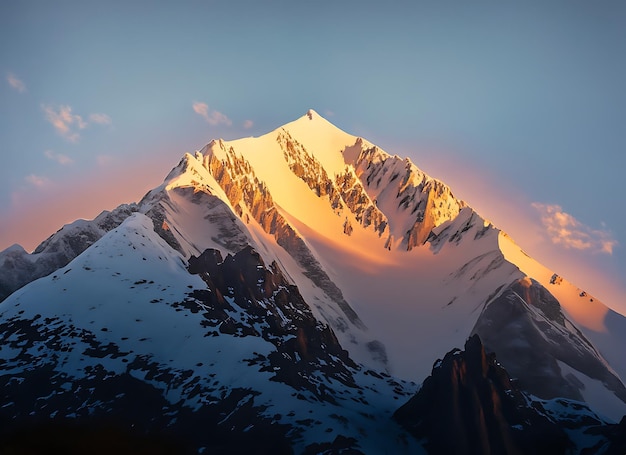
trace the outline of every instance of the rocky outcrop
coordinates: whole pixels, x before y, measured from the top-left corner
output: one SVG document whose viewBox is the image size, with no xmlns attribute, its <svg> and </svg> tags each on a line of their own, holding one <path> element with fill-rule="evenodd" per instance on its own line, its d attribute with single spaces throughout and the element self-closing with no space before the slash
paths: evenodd
<svg viewBox="0 0 626 455">
<path fill-rule="evenodd" d="M 234 254 L 222 255 L 219 250 L 211 249 L 189 259 L 187 271 L 201 277 L 207 286 L 191 290 L 184 300 L 168 302 L 165 297 L 146 302 L 154 313 L 175 313 L 198 323 L 199 339 L 209 340 L 190 354 L 184 350 L 173 350 L 182 356 L 193 355 L 199 362 L 182 368 L 159 351 L 181 343 L 190 333 L 176 333 L 176 323 L 172 323 L 172 331 L 141 338 L 134 347 L 127 346 L 128 335 L 145 323 L 121 313 L 106 325 L 99 318 L 97 328 L 87 324 L 79 325 L 78 318 L 44 317 L 39 314 L 29 318 L 20 313 L 0 320 L 0 450 L 29 448 L 20 434 L 22 428 L 38 434 L 37 423 L 55 420 L 56 424 L 97 428 L 102 420 L 116 422 L 121 431 L 134 431 L 141 439 L 157 434 L 172 434 L 195 450 L 202 447 L 209 453 L 293 453 L 291 446 L 298 437 L 298 428 L 285 422 L 286 416 L 275 413 L 265 416 L 267 407 L 258 403 L 261 392 L 249 387 L 268 380 L 287 385 L 282 391 L 293 390 L 283 398 L 293 403 L 306 402 L 311 410 L 320 402 L 339 409 L 351 396 L 366 408 L 363 390 L 356 377 L 360 370 L 340 344 L 331 328 L 316 319 L 295 285 L 289 283 L 275 262 L 267 266 L 256 250 L 249 246 Z M 206 352 L 207 345 L 218 350 L 225 346 L 238 347 L 227 353 L 257 378 L 234 387 L 229 382 L 221 383 L 215 377 L 229 375 L 212 364 L 202 374 L 200 370 L 212 355 Z M 328 444 L 325 437 L 310 441 L 326 446 L 359 445 L 354 441 L 333 434 Z M 58 439 L 49 441 L 49 447 L 58 447 L 62 453 L 75 446 L 64 437 L 64 428 L 59 428 Z M 141 354 L 139 345 L 161 337 L 166 341 L 149 354 Z M 131 283 L 131 289 L 163 285 L 144 279 Z M 76 302 L 76 306 L 89 306 L 91 302 Z M 307 425 L 308 412 L 302 418 L 302 426 Z M 86 442 L 79 451 L 90 451 Z M 125 327 L 130 331 L 122 334 L 119 327 Z M 382 383 L 393 379 L 380 376 Z M 111 326 L 123 320 L 117 329 Z"/>
<path fill-rule="evenodd" d="M 390 226 L 392 232 L 402 233 L 404 240 L 403 244 L 410 250 L 425 243 L 428 239 L 433 228 L 456 217 L 466 204 L 454 197 L 449 187 L 437 180 L 430 178 L 407 159 L 403 160 L 396 156 L 391 156 L 374 146 L 360 151 L 353 164 L 356 174 L 362 183 L 370 199 L 376 201 L 387 201 L 384 206 L 377 204 L 377 208 L 389 217 L 403 220 L 403 226 Z M 399 212 L 403 213 L 402 217 L 393 217 L 389 214 Z"/>
<path fill-rule="evenodd" d="M 430 250 L 436 253 L 440 251 L 446 243 L 450 243 L 458 246 L 465 238 L 477 240 L 489 235 L 500 232 L 487 220 L 482 217 L 469 207 L 463 207 L 457 216 L 452 220 L 442 223 L 432 230 L 428 239 Z"/>
<path fill-rule="evenodd" d="M 189 272 L 200 275 L 207 284 L 209 291 L 195 291 L 189 300 L 182 303 L 194 311 L 199 311 L 205 315 L 209 335 L 218 332 L 238 336 L 258 336 L 275 345 L 276 351 L 267 356 L 260 355 L 248 360 L 250 365 L 258 365 L 261 370 L 275 372 L 274 380 L 286 383 L 298 390 L 308 390 L 321 400 L 334 401 L 331 390 L 321 381 L 309 379 L 320 375 L 327 376 L 351 387 L 356 387 L 351 369 L 357 367 L 339 343 L 331 328 L 317 321 L 296 287 L 287 282 L 275 261 L 267 268 L 260 256 L 252 247 L 247 247 L 234 255 L 228 255 L 223 260 L 218 250 L 208 249 L 201 256 L 189 258 Z M 246 316 L 234 318 L 233 314 L 238 307 Z"/>
<path fill-rule="evenodd" d="M 345 205 L 354 215 L 357 221 L 365 228 L 372 226 L 380 237 L 388 231 L 388 222 L 386 217 L 376 206 L 365 191 L 361 182 L 356 175 L 351 167 L 346 166 L 343 173 L 337 175 L 335 179 L 338 190 Z"/>
<path fill-rule="evenodd" d="M 394 418 L 419 439 L 425 439 L 427 451 L 434 454 L 478 454 L 501 453 L 515 454 L 532 453 L 558 454 L 566 452 L 572 445 L 564 431 L 542 413 L 541 404 L 534 403 L 532 408 L 527 399 L 496 360 L 495 355 L 486 354 L 480 338 L 476 334 L 467 340 L 464 352 L 456 349 L 446 354 L 443 360 L 438 360 L 417 394 L 395 412 Z"/>
<path fill-rule="evenodd" d="M 318 197 L 328 196 L 334 210 L 340 208 L 339 196 L 333 184 L 326 171 L 318 160 L 306 151 L 307 150 L 284 129 L 277 135 L 277 141 L 283 152 L 283 155 L 290 168 L 293 173 L 307 184 L 311 190 L 313 190 Z"/>
<path fill-rule="evenodd" d="M 285 130 L 282 130 L 277 137 L 277 141 L 281 148 L 285 159 L 293 173 L 307 184 L 315 193 L 319 197 L 327 196 L 333 210 L 338 216 L 345 215 L 344 210 L 350 211 L 361 225 L 366 228 L 371 226 L 381 237 L 386 231 L 388 222 L 384 214 L 376 207 L 375 203 L 371 200 L 351 166 L 346 166 L 344 171 L 334 176 L 334 182 L 328 175 L 322 164 Z"/>
</svg>

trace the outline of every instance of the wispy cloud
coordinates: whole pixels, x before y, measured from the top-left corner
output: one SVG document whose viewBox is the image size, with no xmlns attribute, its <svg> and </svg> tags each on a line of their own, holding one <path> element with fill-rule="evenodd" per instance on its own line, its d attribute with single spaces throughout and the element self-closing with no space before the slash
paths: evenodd
<svg viewBox="0 0 626 455">
<path fill-rule="evenodd" d="M 26 86 L 23 81 L 18 78 L 18 77 L 11 73 L 7 73 L 7 81 L 11 87 L 21 93 L 25 92 L 26 90 Z"/>
<path fill-rule="evenodd" d="M 79 131 L 85 129 L 90 124 L 80 115 L 74 114 L 71 107 L 67 105 L 61 105 L 56 108 L 50 105 L 42 104 L 41 107 L 45 114 L 47 121 L 52 124 L 58 134 L 71 142 L 78 142 L 80 135 Z M 109 125 L 113 122 L 108 115 L 103 113 L 91 113 L 88 118 L 91 123 L 102 125 Z"/>
<path fill-rule="evenodd" d="M 249 129 L 253 127 L 254 126 L 254 122 L 251 120 L 245 120 L 243 124 L 243 128 L 245 129 Z"/>
<path fill-rule="evenodd" d="M 48 185 L 51 181 L 47 178 L 42 176 L 40 176 L 33 174 L 31 174 L 25 177 L 25 181 L 29 183 L 34 186 L 41 188 Z"/>
<path fill-rule="evenodd" d="M 562 206 L 546 204 L 536 202 L 531 204 L 540 214 L 542 223 L 545 228 L 550 239 L 553 243 L 561 245 L 567 248 L 612 254 L 614 248 L 618 243 L 612 236 L 610 232 L 604 229 L 595 229 L 585 225 L 569 214 L 563 211 Z"/>
<path fill-rule="evenodd" d="M 202 102 L 194 102 L 192 107 L 195 112 L 206 120 L 208 124 L 212 126 L 216 126 L 221 124 L 229 126 L 232 125 L 232 121 L 224 114 L 220 112 L 215 110 L 211 110 L 207 104 Z"/>
<path fill-rule="evenodd" d="M 66 155 L 60 153 L 56 153 L 50 150 L 45 150 L 44 154 L 47 158 L 58 163 L 62 165 L 68 165 L 73 163 L 74 162 L 71 158 Z"/>
<path fill-rule="evenodd" d="M 71 106 L 62 105 L 57 109 L 49 105 L 42 105 L 43 110 L 49 123 L 51 123 L 58 133 L 70 142 L 77 142 L 80 136 L 77 130 L 81 130 L 86 128 L 87 124 L 80 115 L 73 114 Z"/>
<path fill-rule="evenodd" d="M 102 125 L 110 125 L 112 122 L 111 118 L 106 114 L 102 113 L 93 113 L 89 115 L 89 120 L 94 123 Z"/>
</svg>

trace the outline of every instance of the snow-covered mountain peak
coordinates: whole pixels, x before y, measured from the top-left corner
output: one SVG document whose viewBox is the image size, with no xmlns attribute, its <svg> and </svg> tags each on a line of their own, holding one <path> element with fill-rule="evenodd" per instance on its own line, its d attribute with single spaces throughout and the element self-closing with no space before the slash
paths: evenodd
<svg viewBox="0 0 626 455">
<path fill-rule="evenodd" d="M 306 113 L 291 123 L 299 122 L 306 123 L 307 121 L 313 124 L 317 122 L 321 121 L 329 123 L 326 119 L 313 109 L 309 108 Z"/>
<path fill-rule="evenodd" d="M 387 153 L 364 139 L 348 134 L 312 110 L 303 116 L 263 136 L 232 141 L 213 140 L 199 152 L 204 156 L 204 165 L 220 184 L 234 184 L 245 180 L 267 193 L 284 214 L 327 238 L 332 238 L 343 232 L 351 237 L 348 243 L 360 243 L 359 238 L 369 245 L 372 241 L 356 234 L 355 228 L 373 231 L 380 240 L 380 247 L 410 250 L 425 243 L 432 228 L 454 218 L 466 203 L 455 198 L 445 184 L 428 176 L 410 161 Z M 220 182 L 225 176 L 228 169 L 228 182 Z"/>
<path fill-rule="evenodd" d="M 370 452 L 414 453 L 385 419 L 402 403 L 393 400 L 406 395 L 407 381 L 422 381 L 442 354 L 462 345 L 475 333 L 529 392 L 545 399 L 584 401 L 596 411 L 616 421 L 626 410 L 626 363 L 622 354 L 626 341 L 626 319 L 527 256 L 514 242 L 455 195 L 447 185 L 427 175 L 408 158 L 402 158 L 341 130 L 311 109 L 305 115 L 262 136 L 229 141 L 214 139 L 198 152 L 185 154 L 161 184 L 137 203 L 119 207 L 90 221 L 80 220 L 61 228 L 30 255 L 17 246 L 0 253 L 0 299 L 9 296 L 0 307 L 0 385 L 10 392 L 1 411 L 31 413 L 31 402 L 19 401 L 24 392 L 46 404 L 33 412 L 48 416 L 49 397 L 63 396 L 68 409 L 78 403 L 77 413 L 116 403 L 120 395 L 95 404 L 91 387 L 104 379 L 139 384 L 160 398 L 157 414 L 178 405 L 171 421 L 185 422 L 182 407 L 207 413 L 237 435 L 263 433 L 263 425 L 287 425 L 286 437 L 301 449 L 312 441 L 310 453 L 335 450 L 353 438 L 348 446 Z M 33 364 L 50 377 L 41 391 L 29 389 Z M 254 415 L 254 425 L 243 416 Z"/>
</svg>

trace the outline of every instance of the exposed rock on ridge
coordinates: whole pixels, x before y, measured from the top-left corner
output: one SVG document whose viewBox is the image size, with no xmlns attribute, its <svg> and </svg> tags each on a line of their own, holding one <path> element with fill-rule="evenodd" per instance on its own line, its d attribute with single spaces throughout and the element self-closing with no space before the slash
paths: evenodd
<svg viewBox="0 0 626 455">
<path fill-rule="evenodd" d="M 354 172 L 352 166 L 346 166 L 344 171 L 334 176 L 334 181 L 328 176 L 327 172 L 318 160 L 313 156 L 284 129 L 277 136 L 277 141 L 283 151 L 283 155 L 293 173 L 305 182 L 315 193 L 319 197 L 328 196 L 328 200 L 334 212 L 339 216 L 345 215 L 344 210 L 350 211 L 361 225 L 366 228 L 372 226 L 379 236 L 384 236 L 388 222 L 385 216 L 376 206 L 366 193 L 362 184 Z"/>
<path fill-rule="evenodd" d="M 223 260 L 218 250 L 207 250 L 199 257 L 191 257 L 189 261 L 189 272 L 200 275 L 207 284 L 210 292 L 196 291 L 193 295 L 197 303 L 190 299 L 185 305 L 198 305 L 194 311 L 206 312 L 207 327 L 217 327 L 219 332 L 240 336 L 259 336 L 275 345 L 276 351 L 266 357 L 260 355 L 248 361 L 250 365 L 261 365 L 261 371 L 275 372 L 274 380 L 288 384 L 298 390 L 309 390 L 321 400 L 334 400 L 330 389 L 317 376 L 324 375 L 339 381 L 351 387 L 356 387 L 350 368 L 357 367 L 342 347 L 331 329 L 314 318 L 310 309 L 300 294 L 297 287 L 287 282 L 275 261 L 268 269 L 258 253 L 248 246 L 233 256 L 229 255 Z M 246 318 L 235 322 L 230 314 L 235 311 L 232 304 L 246 311 Z"/>
<path fill-rule="evenodd" d="M 434 454 L 472 454 L 505 453 L 512 454 L 533 453 L 557 454 L 564 453 L 572 446 L 565 432 L 545 416 L 541 411 L 530 406 L 526 398 L 519 390 L 496 360 L 494 355 L 487 355 L 478 336 L 474 335 L 466 341 L 464 352 L 456 349 L 446 354 L 443 360 L 438 360 L 433 368 L 432 373 L 424 382 L 420 391 L 394 414 L 394 418 L 407 428 L 416 438 L 425 438 L 428 451 Z"/>
<path fill-rule="evenodd" d="M 390 213 L 401 212 L 401 217 L 391 217 L 390 221 L 391 234 L 404 239 L 403 243 L 408 251 L 426 242 L 433 228 L 457 216 L 466 203 L 455 198 L 448 186 L 437 180 L 430 178 L 407 159 L 403 160 L 396 156 L 389 155 L 374 146 L 360 151 L 353 164 L 356 174 L 362 181 L 370 198 L 377 201 L 377 207 L 390 218 Z M 398 227 L 395 223 L 402 223 Z"/>
</svg>

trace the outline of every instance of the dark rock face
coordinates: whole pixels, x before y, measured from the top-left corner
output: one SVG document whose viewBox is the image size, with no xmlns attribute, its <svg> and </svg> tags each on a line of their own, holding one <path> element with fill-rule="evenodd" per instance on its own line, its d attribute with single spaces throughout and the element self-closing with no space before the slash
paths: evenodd
<svg viewBox="0 0 626 455">
<path fill-rule="evenodd" d="M 605 430 L 605 434 L 609 437 L 610 443 L 606 451 L 607 455 L 611 455 L 626 454 L 626 415 L 621 419 L 620 424 L 608 426 Z"/>
<path fill-rule="evenodd" d="M 558 361 L 566 364 L 592 378 L 601 381 L 614 392 L 619 399 L 626 402 L 626 389 L 617 376 L 608 368 L 600 355 L 586 338 L 571 324 L 567 324 L 558 302 L 540 283 L 527 278 L 515 282 L 486 306 L 472 331 L 481 337 L 486 349 L 496 351 L 501 359 L 506 359 L 507 368 L 511 375 L 518 378 L 523 389 L 545 399 L 563 397 L 583 401 L 581 390 L 584 386 L 576 378 L 562 374 Z M 492 329 L 499 326 L 499 330 Z"/>
<path fill-rule="evenodd" d="M 209 291 L 195 291 L 192 296 L 207 320 L 205 326 L 218 328 L 219 332 L 239 336 L 258 336 L 275 345 L 276 351 L 267 356 L 259 355 L 246 361 L 251 365 L 259 365 L 261 371 L 275 371 L 274 380 L 288 384 L 298 390 L 308 390 L 319 399 L 334 402 L 332 392 L 320 381 L 315 378 L 321 375 L 331 377 L 347 386 L 356 387 L 350 368 L 357 367 L 339 343 L 331 328 L 316 320 L 308 306 L 300 294 L 297 287 L 288 283 L 275 262 L 267 268 L 258 253 L 251 247 L 246 247 L 233 256 L 228 254 L 224 260 L 218 250 L 206 249 L 200 257 L 191 257 L 189 261 L 189 272 L 200 275 L 207 284 Z M 246 316 L 237 322 L 228 315 L 235 310 L 234 305 L 245 312 Z"/>
<path fill-rule="evenodd" d="M 421 390 L 394 414 L 394 418 L 419 439 L 426 439 L 426 446 L 430 453 L 441 454 L 534 453 L 556 454 L 565 452 L 572 446 L 565 432 L 537 409 L 530 406 L 526 398 L 495 359 L 495 354 L 487 355 L 478 336 L 474 335 L 465 343 L 465 351 L 453 350 L 435 364 L 431 375 L 424 382 Z"/>
</svg>

